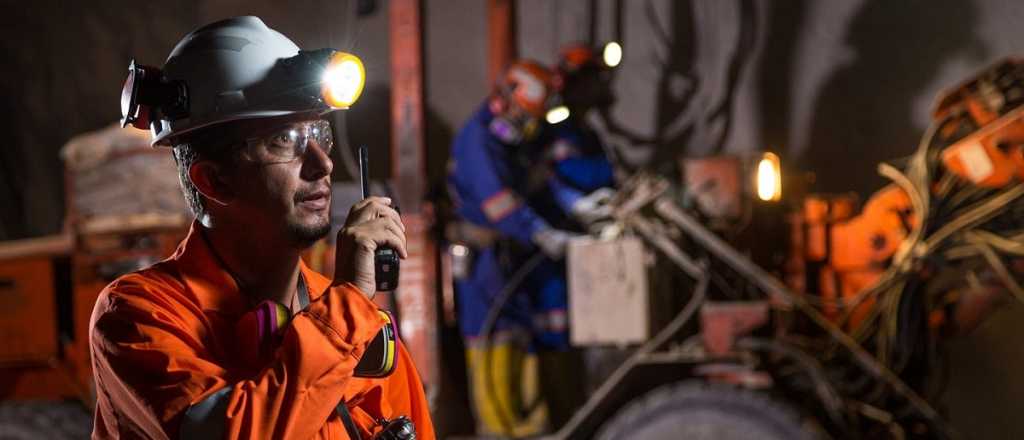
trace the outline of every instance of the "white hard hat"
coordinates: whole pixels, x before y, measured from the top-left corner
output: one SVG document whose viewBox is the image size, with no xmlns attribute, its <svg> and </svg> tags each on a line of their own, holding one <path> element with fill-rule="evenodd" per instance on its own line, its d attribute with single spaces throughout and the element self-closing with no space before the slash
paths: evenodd
<svg viewBox="0 0 1024 440">
<path fill-rule="evenodd" d="M 337 109 L 347 108 L 358 98 L 366 77 L 361 61 L 353 55 L 328 49 L 303 51 L 287 37 L 268 27 L 257 17 L 245 16 L 218 21 L 191 32 L 180 41 L 168 57 L 162 70 L 132 63 L 122 96 L 122 124 L 152 129 L 154 145 L 170 145 L 174 138 L 196 130 L 229 121 L 308 114 L 321 115 Z"/>
</svg>

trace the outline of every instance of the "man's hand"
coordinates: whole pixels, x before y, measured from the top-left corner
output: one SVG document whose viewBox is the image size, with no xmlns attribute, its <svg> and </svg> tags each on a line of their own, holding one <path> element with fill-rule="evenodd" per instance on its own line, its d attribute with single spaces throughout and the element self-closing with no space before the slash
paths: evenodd
<svg viewBox="0 0 1024 440">
<path fill-rule="evenodd" d="M 384 197 L 369 197 L 353 205 L 348 214 L 345 225 L 338 233 L 334 285 L 350 281 L 371 299 L 375 293 L 374 252 L 379 246 L 391 246 L 403 260 L 407 257 L 405 227 L 399 215 L 391 206 L 391 199 Z"/>
</svg>

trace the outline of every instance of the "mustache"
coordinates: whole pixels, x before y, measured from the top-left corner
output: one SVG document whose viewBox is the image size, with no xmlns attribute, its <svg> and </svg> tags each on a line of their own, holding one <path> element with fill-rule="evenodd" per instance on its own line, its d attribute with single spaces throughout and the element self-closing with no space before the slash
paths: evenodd
<svg viewBox="0 0 1024 440">
<path fill-rule="evenodd" d="M 323 197 L 331 197 L 330 185 L 323 184 L 321 185 L 315 185 L 311 187 L 297 191 L 294 197 L 296 202 Z"/>
</svg>

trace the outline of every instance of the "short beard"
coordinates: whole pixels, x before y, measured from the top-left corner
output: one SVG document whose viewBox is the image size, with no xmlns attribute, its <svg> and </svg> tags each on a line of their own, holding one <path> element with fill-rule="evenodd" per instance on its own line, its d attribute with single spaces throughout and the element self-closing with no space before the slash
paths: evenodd
<svg viewBox="0 0 1024 440">
<path fill-rule="evenodd" d="M 293 243 L 302 248 L 306 248 L 313 245 L 317 241 L 327 236 L 330 231 L 331 226 L 329 221 L 312 225 L 305 225 L 293 223 L 288 223 L 288 235 Z"/>
</svg>

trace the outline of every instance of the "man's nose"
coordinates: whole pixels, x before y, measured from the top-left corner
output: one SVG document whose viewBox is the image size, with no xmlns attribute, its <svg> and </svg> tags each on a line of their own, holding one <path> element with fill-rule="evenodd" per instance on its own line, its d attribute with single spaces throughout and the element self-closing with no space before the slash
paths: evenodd
<svg viewBox="0 0 1024 440">
<path fill-rule="evenodd" d="M 308 140 L 309 144 L 306 149 L 303 159 L 303 163 L 301 173 L 303 178 L 307 180 L 317 180 L 327 175 L 330 175 L 333 169 L 333 162 L 327 153 L 320 147 L 316 141 Z"/>
</svg>

